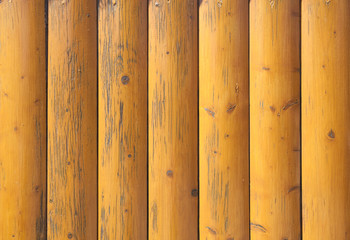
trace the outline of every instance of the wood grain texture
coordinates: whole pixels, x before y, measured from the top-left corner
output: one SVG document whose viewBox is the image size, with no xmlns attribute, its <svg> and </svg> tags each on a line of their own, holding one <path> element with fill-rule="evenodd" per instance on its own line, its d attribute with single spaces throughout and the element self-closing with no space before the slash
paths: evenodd
<svg viewBox="0 0 350 240">
<path fill-rule="evenodd" d="M 284 239 L 295 240 L 300 239 L 300 131 L 300 1 L 290 0 L 274 0 L 266 1 L 252 0 L 250 4 L 250 130 L 250 175 L 251 187 L 250 194 L 251 240 Z"/>
<path fill-rule="evenodd" d="M 200 126 L 199 130 L 200 182 L 200 239 L 228 239 L 249 240 L 249 155 L 248 148 L 249 144 L 248 73 L 248 1 L 244 0 L 232 1 L 214 1 L 206 0 L 201 2 L 199 10 L 199 108 Z"/>
<path fill-rule="evenodd" d="M 99 4 L 99 130 L 99 239 L 147 239 L 147 1 L 132 0 L 112 1 L 102 0 Z"/>
<path fill-rule="evenodd" d="M 0 121 L 1 125 L 0 132 L 0 239 L 46 239 L 46 72 L 45 1 L 41 0 L 36 1 L 14 0 L 12 1 L 0 1 Z"/>
<path fill-rule="evenodd" d="M 302 103 L 302 142 L 303 146 L 302 153 L 303 238 L 310 240 L 322 239 L 326 240 L 337 239 L 349 239 L 350 231 L 350 214 L 349 210 L 350 202 L 350 127 L 349 123 L 350 113 L 350 1 L 304 0 L 302 4 Z"/>
<path fill-rule="evenodd" d="M 97 28 L 96 1 L 90 0 L 50 0 L 48 8 L 49 15 L 48 34 L 48 204 L 48 239 L 97 239 L 97 234 L 97 93 Z"/>
<path fill-rule="evenodd" d="M 198 82 L 197 1 L 189 0 L 178 1 L 170 0 L 149 0 L 149 7 L 149 149 L 149 239 L 175 239 L 192 240 L 197 238 L 198 232 Z"/>
</svg>

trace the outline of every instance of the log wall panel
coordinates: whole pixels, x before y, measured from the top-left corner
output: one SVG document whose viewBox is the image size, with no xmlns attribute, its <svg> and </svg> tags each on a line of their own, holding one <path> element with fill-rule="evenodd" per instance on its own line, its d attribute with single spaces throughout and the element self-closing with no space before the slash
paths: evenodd
<svg viewBox="0 0 350 240">
<path fill-rule="evenodd" d="M 279 1 L 264 1 L 252 0 L 250 4 L 250 216 L 251 240 L 274 239 L 300 239 L 300 121 L 300 1 L 291 0 Z"/>
<path fill-rule="evenodd" d="M 189 0 L 178 1 L 170 0 L 149 0 L 149 40 L 148 49 L 149 71 L 148 75 L 149 91 L 149 110 L 148 114 L 149 122 L 149 235 L 149 240 L 162 239 L 177 239 L 190 240 L 198 238 L 198 50 L 197 1 Z"/>
<path fill-rule="evenodd" d="M 15 0 L 11 1 L 0 1 L 0 239 L 46 239 L 46 44 L 45 1 L 41 0 L 36 1 Z"/>
<path fill-rule="evenodd" d="M 97 108 L 97 26 L 96 1 L 90 0 L 49 0 L 48 5 L 48 200 L 47 204 L 48 212 L 48 239 L 96 239 L 97 235 Z"/>
<path fill-rule="evenodd" d="M 248 63 L 248 18 L 249 8 L 248 1 L 241 0 L 237 1 L 202 1 L 199 7 L 199 131 L 200 201 L 200 239 L 238 239 L 245 240 L 249 239 L 249 109 L 248 104 L 249 100 L 248 89 L 249 76 Z"/>
<path fill-rule="evenodd" d="M 99 3 L 99 19 L 98 23 L 99 51 L 99 239 L 147 239 L 147 1 L 127 0 L 119 1 L 115 4 L 111 1 L 103 1 Z"/>
<path fill-rule="evenodd" d="M 349 123 L 350 115 L 350 1 L 304 0 L 302 4 L 302 127 L 302 206 L 303 238 L 308 240 L 325 239 L 348 239 L 350 230 L 350 214 L 349 210 L 350 202 L 350 127 Z"/>
</svg>

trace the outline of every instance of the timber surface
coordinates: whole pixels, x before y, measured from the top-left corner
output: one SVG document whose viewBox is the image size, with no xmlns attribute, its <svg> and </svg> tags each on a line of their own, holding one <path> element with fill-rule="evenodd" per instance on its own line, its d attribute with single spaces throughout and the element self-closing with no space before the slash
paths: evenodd
<svg viewBox="0 0 350 240">
<path fill-rule="evenodd" d="M 249 240 L 249 154 L 248 149 L 249 143 L 248 72 L 248 16 L 249 10 L 248 1 L 239 0 L 237 1 L 225 1 L 221 3 L 214 1 L 203 1 L 199 7 L 199 109 L 200 125 L 199 129 L 200 183 L 200 239 L 232 239 Z"/>
<path fill-rule="evenodd" d="M 345 240 L 350 239 L 350 124 L 350 2 L 345 0 L 76 0 L 0 0 L 0 239 L 43 240 L 69 239 L 90 240 L 124 239 L 177 240 L 212 239 L 235 240 Z"/>
<path fill-rule="evenodd" d="M 263 1 L 255 0 L 250 2 L 250 216 L 251 240 L 285 239 L 294 240 L 300 239 L 300 127 L 300 2 L 295 0 L 273 1 Z"/>
<path fill-rule="evenodd" d="M 47 203 L 48 213 L 48 239 L 96 239 L 97 235 L 97 95 L 97 28 L 96 1 L 90 0 L 76 0 L 64 1 L 50 0 L 48 4 L 48 131 L 48 199 Z"/>
<path fill-rule="evenodd" d="M 111 1 L 104 1 L 99 2 L 99 18 L 98 22 L 99 32 L 99 146 L 99 239 L 147 239 L 147 1 L 131 0 L 118 1 L 117 5 Z"/>
<path fill-rule="evenodd" d="M 0 1 L 0 126 L 0 239 L 46 239 L 46 72 L 45 1 L 41 0 L 35 1 L 15 0 L 17 1 Z"/>
<path fill-rule="evenodd" d="M 303 0 L 302 5 L 302 98 L 302 142 L 303 146 L 302 153 L 302 179 L 303 183 L 302 194 L 303 208 L 302 212 L 303 238 L 308 240 L 327 239 L 349 239 L 350 229 L 350 174 L 350 127 L 349 123 L 350 115 L 350 1 L 310 0 Z"/>
<path fill-rule="evenodd" d="M 197 1 L 189 0 L 178 1 L 166 0 L 149 0 L 149 40 L 148 49 L 149 71 L 148 75 L 149 89 L 149 110 L 148 114 L 149 124 L 149 239 L 155 240 L 167 239 L 171 240 L 175 239 L 192 240 L 198 238 L 198 50 Z"/>
</svg>

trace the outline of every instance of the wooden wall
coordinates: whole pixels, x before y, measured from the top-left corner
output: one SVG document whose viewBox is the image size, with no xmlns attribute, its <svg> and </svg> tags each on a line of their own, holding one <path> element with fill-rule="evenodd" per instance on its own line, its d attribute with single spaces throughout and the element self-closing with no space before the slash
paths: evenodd
<svg viewBox="0 0 350 240">
<path fill-rule="evenodd" d="M 246 240 L 350 240 L 350 35 L 350 2 L 346 0 L 129 0 L 0 0 L 0 239 L 41 239 L 112 240 L 116 239 L 185 240 L 201 239 Z"/>
</svg>

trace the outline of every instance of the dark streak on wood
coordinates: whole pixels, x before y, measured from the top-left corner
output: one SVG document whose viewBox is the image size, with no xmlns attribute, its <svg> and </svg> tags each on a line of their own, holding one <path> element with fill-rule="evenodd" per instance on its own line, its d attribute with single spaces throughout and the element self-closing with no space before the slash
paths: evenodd
<svg viewBox="0 0 350 240">
<path fill-rule="evenodd" d="M 293 99 L 289 101 L 282 107 L 282 110 L 286 111 L 286 110 L 295 105 L 299 103 L 299 100 L 297 99 Z"/>
<path fill-rule="evenodd" d="M 226 112 L 228 113 L 232 113 L 235 109 L 237 105 L 235 104 L 231 105 L 233 104 L 229 104 L 229 106 L 227 108 Z"/>
<path fill-rule="evenodd" d="M 153 203 L 151 210 L 152 216 L 152 227 L 155 232 L 158 232 L 157 217 L 158 211 L 157 207 L 157 203 Z"/>
<path fill-rule="evenodd" d="M 215 118 L 215 114 L 214 110 L 213 110 L 209 108 L 204 108 L 204 109 L 208 114 L 214 118 Z"/>
<path fill-rule="evenodd" d="M 266 233 L 267 232 L 266 228 L 259 224 L 251 223 L 250 224 L 251 228 L 253 228 L 259 231 Z"/>
<path fill-rule="evenodd" d="M 296 190 L 300 189 L 300 186 L 295 186 L 291 187 L 288 191 L 288 193 L 290 193 Z"/>
<path fill-rule="evenodd" d="M 329 138 L 334 139 L 335 138 L 335 134 L 333 130 L 331 129 L 328 133 Z"/>
<path fill-rule="evenodd" d="M 208 229 L 210 233 L 216 235 L 217 233 L 214 229 L 208 226 L 206 226 L 206 229 Z"/>
<path fill-rule="evenodd" d="M 329 6 L 331 4 L 332 0 L 324 0 L 326 6 Z"/>
<path fill-rule="evenodd" d="M 270 110 L 274 113 L 276 109 L 275 108 L 274 106 L 270 106 Z"/>
</svg>

